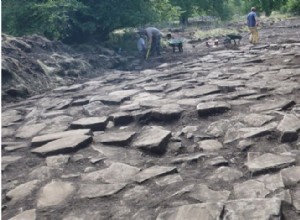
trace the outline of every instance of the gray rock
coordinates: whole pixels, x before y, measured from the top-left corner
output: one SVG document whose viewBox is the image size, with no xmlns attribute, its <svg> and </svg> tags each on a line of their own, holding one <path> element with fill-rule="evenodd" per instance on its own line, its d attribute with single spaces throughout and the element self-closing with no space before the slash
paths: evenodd
<svg viewBox="0 0 300 220">
<path fill-rule="evenodd" d="M 87 182 L 94 182 L 99 181 L 103 183 L 127 183 L 133 180 L 134 176 L 138 173 L 139 173 L 140 169 L 126 164 L 115 162 L 109 166 L 109 167 L 102 170 L 96 171 L 90 173 L 84 174 L 81 175 L 82 181 Z"/>
<path fill-rule="evenodd" d="M 2 171 L 6 169 L 7 166 L 16 162 L 22 158 L 21 156 L 2 156 L 1 159 L 1 167 Z"/>
<path fill-rule="evenodd" d="M 170 162 L 175 164 L 177 163 L 192 162 L 197 162 L 200 158 L 208 156 L 206 155 L 208 154 L 200 153 L 193 153 L 195 154 L 183 155 L 182 155 L 173 159 L 173 160 Z"/>
<path fill-rule="evenodd" d="M 242 220 L 255 220 L 270 220 L 268 219 L 276 220 L 280 220 L 281 218 L 281 201 L 278 199 L 271 198 L 273 199 L 248 199 L 234 200 L 225 202 L 224 215 L 223 219 L 230 220 L 237 220 L 235 219 Z"/>
<path fill-rule="evenodd" d="M 117 193 L 121 190 L 127 185 L 125 184 L 81 184 L 78 192 L 77 193 L 77 197 L 81 199 L 90 198 L 88 199 L 104 197 L 110 196 Z"/>
<path fill-rule="evenodd" d="M 37 189 L 38 186 L 40 182 L 37 180 L 33 180 L 26 183 L 22 184 L 11 190 L 6 194 L 6 197 L 11 200 L 12 203 L 14 203 L 22 200 L 31 195 L 34 190 Z"/>
<path fill-rule="evenodd" d="M 266 153 L 254 159 L 249 161 L 246 163 L 245 164 L 248 168 L 250 172 L 255 173 L 270 169 L 277 169 L 281 168 L 281 169 L 289 166 L 295 163 L 295 159 L 291 157 L 287 156 L 282 156 L 269 153 Z"/>
<path fill-rule="evenodd" d="M 207 178 L 210 180 L 215 181 L 219 182 L 217 181 L 231 182 L 240 178 L 243 176 L 243 173 L 240 171 L 234 168 L 228 167 L 221 167 L 219 168 L 213 172 L 213 174 L 209 177 Z"/>
<path fill-rule="evenodd" d="M 283 179 L 280 173 L 276 173 L 278 174 L 272 174 L 274 175 L 269 174 L 258 177 L 256 180 L 261 182 L 264 183 L 266 189 L 272 192 L 273 192 L 281 188 L 284 188 L 284 184 Z"/>
<path fill-rule="evenodd" d="M 207 164 L 213 166 L 224 166 L 228 165 L 228 161 L 222 156 L 217 156 L 219 157 L 212 158 L 208 160 Z"/>
<path fill-rule="evenodd" d="M 46 181 L 51 179 L 53 178 L 55 174 L 59 173 L 57 169 L 53 167 L 41 166 L 42 167 L 38 167 L 29 173 L 28 176 L 30 180 L 34 180 L 37 179 L 42 182 L 42 181 Z"/>
<path fill-rule="evenodd" d="M 135 134 L 135 132 L 110 132 L 112 133 L 107 133 L 96 135 L 94 135 L 93 139 L 95 143 L 99 143 L 98 142 L 105 144 L 119 145 L 124 146 L 130 143 L 131 140 Z"/>
<path fill-rule="evenodd" d="M 132 146 L 144 150 L 156 153 L 161 153 L 165 152 L 168 142 L 171 136 L 171 132 L 160 127 L 156 126 L 152 126 L 150 127 L 144 127 L 141 132 L 141 133 L 137 135 L 137 138 L 133 141 Z"/>
<path fill-rule="evenodd" d="M 281 170 L 281 175 L 283 179 L 284 185 L 287 187 L 298 185 L 296 184 L 300 182 L 300 166 L 296 166 L 287 168 Z"/>
<path fill-rule="evenodd" d="M 31 142 L 33 146 L 38 146 L 54 140 L 71 136 L 84 135 L 89 135 L 91 134 L 91 130 L 89 129 L 79 129 L 77 130 L 72 130 L 61 132 L 49 134 L 34 137 Z"/>
<path fill-rule="evenodd" d="M 126 201 L 137 202 L 141 202 L 145 199 L 144 198 L 148 197 L 150 193 L 148 189 L 144 186 L 137 185 L 132 188 L 128 190 L 124 193 L 123 198 Z"/>
<path fill-rule="evenodd" d="M 57 168 L 62 167 L 67 164 L 70 158 L 70 156 L 68 155 L 59 155 L 55 156 L 51 156 L 46 158 L 46 163 L 48 167 L 53 167 Z"/>
<path fill-rule="evenodd" d="M 175 167 L 173 167 L 157 166 L 156 165 L 149 168 L 143 170 L 135 176 L 135 181 L 139 183 L 141 183 L 147 180 L 152 178 L 177 172 L 177 168 Z"/>
<path fill-rule="evenodd" d="M 183 180 L 181 176 L 182 175 L 176 174 L 172 174 L 174 175 L 169 175 L 162 177 L 156 179 L 155 182 L 156 184 L 160 186 L 164 186 L 169 185 L 173 183 L 182 182 Z"/>
<path fill-rule="evenodd" d="M 201 103 L 197 105 L 197 111 L 199 116 L 209 116 L 221 113 L 223 113 L 231 109 L 231 107 L 228 103 L 224 102 L 204 102 L 206 103 Z"/>
<path fill-rule="evenodd" d="M 182 112 L 184 111 L 179 105 L 175 104 L 167 104 L 169 105 L 164 105 L 162 106 L 158 109 L 154 109 L 152 112 L 152 116 L 153 120 L 164 121 L 176 120 L 177 119 L 180 117 Z"/>
<path fill-rule="evenodd" d="M 12 218 L 8 219 L 11 220 L 36 220 L 36 209 L 30 209 L 32 210 L 28 210 L 21 213 L 17 215 Z"/>
<path fill-rule="evenodd" d="M 24 138 L 22 139 L 30 138 L 36 135 L 47 126 L 45 123 L 39 123 L 35 124 L 32 124 L 26 125 L 20 128 L 16 131 L 16 135 L 15 136 L 19 138 Z"/>
<path fill-rule="evenodd" d="M 12 125 L 16 122 L 20 122 L 19 121 L 23 120 L 23 116 L 22 116 L 20 111 L 16 110 L 8 110 L 10 111 L 6 111 L 2 112 L 1 117 L 1 123 L 2 127 L 6 127 Z"/>
<path fill-rule="evenodd" d="M 300 210 L 300 190 L 298 187 L 292 194 L 292 203 L 297 212 L 299 212 Z"/>
<path fill-rule="evenodd" d="M 278 124 L 277 129 L 277 130 L 281 132 L 281 142 L 290 142 L 294 141 L 298 139 L 298 135 L 297 133 L 300 129 L 300 119 L 296 116 L 292 114 L 286 114 L 280 123 Z"/>
<path fill-rule="evenodd" d="M 102 114 L 108 115 L 110 111 L 110 108 L 102 103 L 103 102 L 97 101 L 93 101 L 95 102 L 91 102 L 88 104 L 83 106 L 83 112 L 88 116 L 95 116 L 104 115 Z"/>
<path fill-rule="evenodd" d="M 70 151 L 75 151 L 79 149 L 80 148 L 85 147 L 92 141 L 92 137 L 91 136 L 83 135 L 78 135 L 76 136 L 70 136 L 55 140 L 44 145 L 40 147 L 34 149 L 30 152 L 37 154 L 41 156 L 47 156 L 52 154 L 63 153 Z"/>
<path fill-rule="evenodd" d="M 105 130 L 106 126 L 108 122 L 108 117 L 89 117 L 87 118 L 83 118 L 78 120 L 71 123 L 71 128 L 73 129 L 77 129 L 88 128 L 93 130 L 94 131 L 100 131 Z"/>
<path fill-rule="evenodd" d="M 113 122 L 115 126 L 125 125 L 129 124 L 134 121 L 134 118 L 131 113 L 125 112 L 117 112 L 119 113 L 115 113 L 111 115 Z"/>
<path fill-rule="evenodd" d="M 211 135 L 215 137 L 219 137 L 224 135 L 231 124 L 232 122 L 229 120 L 223 120 L 222 118 L 222 120 L 211 123 L 208 127 L 205 132 L 210 135 Z"/>
<path fill-rule="evenodd" d="M 18 150 L 18 149 L 29 148 L 30 144 L 25 142 L 2 142 L 1 144 L 3 148 L 4 145 L 4 149 L 6 152 L 10 152 Z"/>
<path fill-rule="evenodd" d="M 201 86 L 196 88 L 195 89 L 186 91 L 184 95 L 186 96 L 184 97 L 191 98 L 195 98 L 200 96 L 207 95 L 220 92 L 220 90 L 218 86 L 212 85 L 203 85 L 205 86 Z"/>
<path fill-rule="evenodd" d="M 279 110 L 283 110 L 295 104 L 296 103 L 292 100 L 273 100 L 275 101 L 263 102 L 265 103 L 255 105 L 250 108 L 250 111 L 255 112 L 260 112 L 272 110 L 278 109 Z"/>
<path fill-rule="evenodd" d="M 259 114 L 252 113 L 252 114 L 247 115 L 241 119 L 245 122 L 245 123 L 251 126 L 256 127 L 262 126 L 268 122 L 274 119 L 276 117 L 272 116 Z"/>
<path fill-rule="evenodd" d="M 203 140 L 205 141 L 198 142 L 199 148 L 203 150 L 203 151 L 212 152 L 220 150 L 223 146 L 219 141 L 215 140 Z"/>
<path fill-rule="evenodd" d="M 267 190 L 265 187 L 264 183 L 261 182 L 256 180 L 249 180 L 242 183 L 235 184 L 234 187 L 234 193 L 235 199 L 242 199 L 259 198 L 263 198 L 270 193 L 270 190 Z"/>
<path fill-rule="evenodd" d="M 223 204 L 221 203 L 197 203 L 199 204 L 194 204 L 181 206 L 177 208 L 168 210 L 160 213 L 156 219 L 157 220 L 181 220 L 185 219 L 192 220 L 197 220 L 201 219 L 206 220 L 215 220 L 220 218 L 222 210 L 223 210 Z"/>
<path fill-rule="evenodd" d="M 207 185 L 203 184 L 195 184 L 194 187 L 189 194 L 189 198 L 190 197 L 201 202 L 219 202 L 228 200 L 230 195 L 230 191 L 225 191 L 227 190 L 221 191 L 215 191 L 208 188 Z"/>
<path fill-rule="evenodd" d="M 75 187 L 72 182 L 52 181 L 46 185 L 40 190 L 39 195 L 37 199 L 37 207 L 40 208 L 50 207 L 59 205 L 66 201 L 72 194 L 74 194 L 76 188 Z"/>
</svg>

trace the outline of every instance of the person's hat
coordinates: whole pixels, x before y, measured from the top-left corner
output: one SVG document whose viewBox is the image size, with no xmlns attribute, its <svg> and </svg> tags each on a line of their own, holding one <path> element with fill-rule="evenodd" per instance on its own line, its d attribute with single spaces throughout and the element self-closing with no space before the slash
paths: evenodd
<svg viewBox="0 0 300 220">
<path fill-rule="evenodd" d="M 251 11 L 256 11 L 256 9 L 257 8 L 253 7 L 252 6 Z"/>
</svg>

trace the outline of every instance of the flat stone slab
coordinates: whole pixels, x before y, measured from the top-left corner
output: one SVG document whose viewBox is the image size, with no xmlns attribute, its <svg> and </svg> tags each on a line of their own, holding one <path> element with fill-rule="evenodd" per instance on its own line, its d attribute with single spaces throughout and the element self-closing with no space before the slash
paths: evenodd
<svg viewBox="0 0 300 220">
<path fill-rule="evenodd" d="M 121 190 L 127 185 L 125 184 L 81 184 L 79 190 L 77 194 L 77 197 L 81 199 L 90 198 L 88 199 L 94 198 L 105 197 L 110 196 L 117 193 Z"/>
<path fill-rule="evenodd" d="M 130 112 L 117 112 L 119 113 L 115 113 L 111 115 L 114 125 L 117 126 L 131 124 L 129 123 L 133 122 L 134 118 Z"/>
<path fill-rule="evenodd" d="M 285 109 L 295 104 L 296 103 L 292 100 L 273 100 L 275 101 L 263 102 L 265 103 L 255 105 L 250 108 L 250 111 L 255 112 L 260 112 L 272 110 L 278 109 L 279 110 Z"/>
<path fill-rule="evenodd" d="M 165 121 L 175 120 L 179 118 L 181 114 L 184 110 L 177 104 L 169 104 L 161 106 L 159 109 L 154 109 L 152 112 L 152 117 L 154 120 Z"/>
<path fill-rule="evenodd" d="M 205 157 L 208 155 L 204 153 L 196 153 L 194 154 L 186 155 L 182 155 L 178 157 L 177 157 L 170 162 L 176 164 L 178 163 L 191 162 L 197 162 L 199 158 Z"/>
<path fill-rule="evenodd" d="M 22 158 L 22 156 L 2 156 L 1 159 L 1 169 L 2 171 L 6 169 L 7 166 L 14 163 Z"/>
<path fill-rule="evenodd" d="M 10 220 L 36 220 L 36 209 L 30 209 L 32 210 L 28 210 L 21 213 L 9 219 Z"/>
<path fill-rule="evenodd" d="M 212 101 L 214 102 L 207 102 L 201 103 L 197 105 L 197 111 L 199 116 L 209 116 L 217 114 L 223 113 L 231 109 L 231 105 L 225 102 L 216 102 Z"/>
<path fill-rule="evenodd" d="M 158 166 L 156 165 L 149 168 L 143 170 L 135 176 L 135 181 L 139 183 L 141 183 L 147 180 L 152 178 L 177 172 L 177 168 L 176 167 L 172 167 Z"/>
<path fill-rule="evenodd" d="M 18 122 L 22 120 L 23 120 L 23 116 L 22 116 L 20 111 L 14 110 L 10 110 L 8 111 L 2 112 L 1 115 L 1 125 L 2 127 L 6 127 L 12 125 L 16 122 Z"/>
<path fill-rule="evenodd" d="M 26 125 L 20 128 L 16 131 L 16 133 L 15 137 L 26 139 L 27 138 L 31 138 L 36 135 L 41 131 L 47 126 L 45 123 L 37 123 L 39 124 L 34 124 Z"/>
<path fill-rule="evenodd" d="M 131 141 L 133 137 L 136 133 L 134 132 L 109 132 L 111 133 L 106 133 L 92 136 L 95 143 L 100 143 L 98 142 L 105 144 L 119 145 L 123 146 L 127 145 Z"/>
<path fill-rule="evenodd" d="M 281 142 L 290 142 L 294 141 L 298 139 L 298 135 L 297 133 L 300 129 L 300 119 L 296 116 L 292 114 L 288 114 L 286 115 L 285 115 L 277 127 L 277 130 L 281 132 Z"/>
<path fill-rule="evenodd" d="M 221 213 L 223 209 L 223 204 L 221 203 L 199 203 L 197 204 L 185 205 L 174 209 L 170 209 L 163 212 L 159 214 L 156 220 L 215 220 L 220 219 Z"/>
<path fill-rule="evenodd" d="M 34 137 L 31 142 L 33 146 L 36 146 L 44 144 L 48 142 L 62 138 L 71 136 L 84 135 L 89 135 L 91 134 L 91 130 L 89 129 L 79 129 L 77 130 L 72 130 L 55 133 L 38 136 Z"/>
<path fill-rule="evenodd" d="M 180 182 L 184 181 L 183 180 L 181 176 L 182 175 L 176 174 L 172 174 L 174 175 L 169 175 L 161 177 L 155 180 L 155 183 L 160 186 L 164 186 L 169 185 L 173 183 Z"/>
<path fill-rule="evenodd" d="M 262 126 L 268 122 L 274 119 L 275 118 L 274 116 L 259 114 L 253 113 L 248 115 L 247 115 L 241 119 L 243 120 L 243 121 L 250 126 L 257 127 Z"/>
<path fill-rule="evenodd" d="M 287 168 L 281 170 L 281 175 L 283 179 L 284 185 L 287 187 L 298 185 L 296 184 L 300 182 L 300 166 L 296 166 Z"/>
<path fill-rule="evenodd" d="M 218 86 L 212 85 L 203 85 L 205 86 L 201 86 L 194 89 L 189 90 L 185 92 L 184 96 L 188 98 L 195 98 L 201 96 L 207 95 L 220 92 L 220 90 Z"/>
<path fill-rule="evenodd" d="M 235 184 L 234 187 L 234 193 L 235 199 L 240 199 L 259 198 L 263 198 L 270 193 L 270 191 L 266 189 L 264 183 L 254 180 L 249 180 L 242 183 Z"/>
<path fill-rule="evenodd" d="M 10 199 L 12 203 L 14 203 L 22 200 L 31 195 L 34 190 L 37 189 L 38 186 L 40 182 L 38 180 L 34 180 L 26 183 L 22 184 L 11 190 L 6 194 L 6 197 Z"/>
<path fill-rule="evenodd" d="M 278 199 L 271 198 L 273 199 L 246 199 L 234 200 L 225 202 L 224 215 L 223 219 L 230 220 L 270 220 L 268 219 L 280 220 L 281 210 L 281 201 Z"/>
<path fill-rule="evenodd" d="M 212 152 L 220 150 L 223 146 L 219 141 L 215 140 L 203 140 L 205 141 L 198 142 L 199 148 L 203 150 L 203 151 Z"/>
<path fill-rule="evenodd" d="M 67 164 L 70 158 L 70 156 L 68 155 L 59 155 L 55 156 L 51 156 L 46 158 L 46 163 L 48 167 L 51 167 L 58 168 L 62 167 Z"/>
<path fill-rule="evenodd" d="M 235 180 L 240 179 L 243 175 L 244 174 L 240 171 L 234 168 L 228 167 L 220 167 L 214 171 L 212 175 L 208 178 L 210 180 L 218 182 L 218 181 L 231 182 Z"/>
<path fill-rule="evenodd" d="M 141 133 L 137 135 L 137 138 L 133 141 L 132 146 L 133 147 L 152 152 L 157 153 L 161 153 L 165 152 L 168 141 L 169 140 L 171 136 L 171 132 L 162 128 L 162 127 L 155 126 L 152 126 L 148 127 L 144 127 L 141 132 Z"/>
<path fill-rule="evenodd" d="M 93 117 L 83 118 L 78 120 L 71 123 L 71 128 L 74 129 L 81 129 L 86 128 L 91 129 L 94 131 L 101 131 L 105 130 L 106 126 L 108 122 L 108 117 L 104 117 L 106 116 L 102 117 Z"/>
<path fill-rule="evenodd" d="M 295 163 L 295 159 L 291 157 L 287 156 L 282 156 L 269 153 L 266 153 L 251 160 L 244 164 L 248 167 L 248 168 L 250 172 L 254 173 L 270 169 L 275 169 L 284 168 L 289 166 Z"/>
<path fill-rule="evenodd" d="M 229 191 L 223 190 L 225 191 L 216 191 L 209 189 L 207 185 L 203 184 L 195 184 L 193 188 L 189 194 L 189 197 L 199 201 L 200 202 L 219 202 L 228 200 L 231 192 Z"/>
<path fill-rule="evenodd" d="M 45 156 L 53 154 L 69 152 L 70 151 L 74 151 L 78 150 L 78 149 L 86 146 L 92 141 L 92 137 L 91 136 L 83 135 L 78 135 L 76 136 L 70 136 L 55 140 L 44 145 L 40 147 L 34 149 L 30 152 L 37 154 L 41 156 Z"/>
<path fill-rule="evenodd" d="M 133 180 L 133 178 L 136 174 L 140 172 L 140 169 L 136 167 L 125 164 L 124 163 L 114 162 L 109 167 L 102 170 L 91 172 L 92 173 L 82 174 L 81 177 L 82 181 L 87 182 L 96 182 L 96 181 L 104 183 L 127 183 Z"/>
<path fill-rule="evenodd" d="M 59 205 L 66 201 L 75 191 L 75 187 L 72 182 L 52 181 L 43 187 L 40 191 L 39 195 L 37 199 L 37 207 L 40 208 L 50 207 Z"/>
</svg>

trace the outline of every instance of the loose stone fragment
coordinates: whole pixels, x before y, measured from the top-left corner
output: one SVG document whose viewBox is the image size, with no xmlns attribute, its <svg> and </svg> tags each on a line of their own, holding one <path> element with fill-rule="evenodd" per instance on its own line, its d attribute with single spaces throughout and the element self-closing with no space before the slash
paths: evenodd
<svg viewBox="0 0 300 220">
<path fill-rule="evenodd" d="M 123 112 L 118 112 L 120 113 L 115 113 L 111 115 L 113 122 L 115 126 L 120 126 L 130 124 L 132 121 L 133 123 L 134 118 L 131 113 Z"/>
<path fill-rule="evenodd" d="M 296 116 L 292 114 L 288 114 L 284 116 L 284 117 L 277 127 L 277 131 L 278 129 L 281 133 L 281 142 L 290 142 L 294 141 L 298 139 L 298 135 L 297 133 L 300 129 L 300 119 Z"/>
<path fill-rule="evenodd" d="M 196 184 L 189 194 L 189 198 L 190 197 L 199 201 L 200 202 L 219 202 L 228 200 L 228 199 L 230 195 L 230 191 L 225 191 L 227 190 L 221 191 L 216 191 L 209 189 L 206 185 L 202 184 Z"/>
<path fill-rule="evenodd" d="M 55 206 L 60 204 L 67 200 L 68 197 L 72 195 L 75 191 L 75 187 L 72 183 L 68 182 L 56 181 L 51 181 L 53 182 L 49 183 L 42 188 L 38 197 L 37 202 L 37 207 L 40 208 Z"/>
<path fill-rule="evenodd" d="M 208 179 L 215 181 L 220 181 L 231 182 L 240 178 L 243 176 L 243 173 L 240 171 L 234 168 L 228 167 L 221 167 L 219 168 L 213 172 L 212 177 L 211 175 Z"/>
<path fill-rule="evenodd" d="M 184 155 L 180 156 L 172 160 L 171 163 L 177 164 L 176 163 L 192 162 L 197 162 L 200 158 L 208 156 L 206 155 L 208 154 L 200 153 L 194 153 L 196 154 Z"/>
<path fill-rule="evenodd" d="M 70 156 L 66 155 L 59 155 L 55 156 L 51 156 L 46 158 L 46 162 L 47 166 L 52 167 L 56 167 L 58 168 L 63 166 L 68 163 L 68 162 L 70 158 Z"/>
<path fill-rule="evenodd" d="M 270 193 L 270 191 L 265 188 L 265 185 L 261 182 L 254 180 L 249 180 L 242 183 L 235 184 L 234 187 L 234 193 L 235 199 L 240 199 L 259 198 L 265 198 L 266 195 Z"/>
<path fill-rule="evenodd" d="M 300 166 L 296 166 L 287 168 L 281 170 L 281 174 L 283 179 L 284 185 L 287 187 L 293 186 L 300 182 Z"/>
<path fill-rule="evenodd" d="M 203 149 L 203 151 L 210 151 L 208 152 L 216 151 L 220 150 L 223 146 L 219 141 L 215 140 L 203 140 L 205 141 L 198 142 L 199 146 L 199 148 Z"/>
</svg>

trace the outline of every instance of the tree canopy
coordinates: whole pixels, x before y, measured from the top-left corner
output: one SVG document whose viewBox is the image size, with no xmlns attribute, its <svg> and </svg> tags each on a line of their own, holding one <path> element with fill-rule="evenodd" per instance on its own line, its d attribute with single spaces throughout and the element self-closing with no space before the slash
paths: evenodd
<svg viewBox="0 0 300 220">
<path fill-rule="evenodd" d="M 18 36 L 29 34 L 41 34 L 51 39 L 61 40 L 68 43 L 77 42 L 83 42 L 91 38 L 102 40 L 106 40 L 111 32 L 119 28 L 125 28 L 136 27 L 157 22 L 178 20 L 183 24 L 187 24 L 189 18 L 195 15 L 205 15 L 217 17 L 224 20 L 241 11 L 248 12 L 253 5 L 260 11 L 264 11 L 267 16 L 274 10 L 278 10 L 283 5 L 287 3 L 288 11 L 299 12 L 299 0 L 267 0 L 263 1 L 259 0 L 2 0 L 2 32 Z"/>
</svg>

